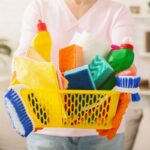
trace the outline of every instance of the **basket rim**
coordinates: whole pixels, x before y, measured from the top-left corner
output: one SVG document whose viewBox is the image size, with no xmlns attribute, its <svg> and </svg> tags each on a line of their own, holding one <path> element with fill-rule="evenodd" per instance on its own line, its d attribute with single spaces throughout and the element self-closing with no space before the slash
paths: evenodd
<svg viewBox="0 0 150 150">
<path fill-rule="evenodd" d="M 43 92 L 41 91 L 46 92 L 52 92 L 59 93 L 62 94 L 60 93 L 68 94 L 66 93 L 70 94 L 68 93 L 73 94 L 120 94 L 120 92 L 113 90 L 71 90 L 57 89 L 59 90 L 51 89 L 44 89 L 30 88 L 22 88 L 22 90 L 29 90 L 38 91 Z"/>
</svg>

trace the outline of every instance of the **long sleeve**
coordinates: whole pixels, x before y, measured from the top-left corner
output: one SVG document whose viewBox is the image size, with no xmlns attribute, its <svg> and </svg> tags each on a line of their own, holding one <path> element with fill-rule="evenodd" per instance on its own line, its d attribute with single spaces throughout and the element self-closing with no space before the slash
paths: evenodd
<svg viewBox="0 0 150 150">
<path fill-rule="evenodd" d="M 120 44 L 122 41 L 124 37 L 128 37 L 132 39 L 133 41 L 133 22 L 130 12 L 129 14 L 129 10 L 126 7 L 122 5 L 120 8 L 120 9 L 116 14 L 114 17 L 111 28 L 111 43 L 116 44 Z"/>
<path fill-rule="evenodd" d="M 134 63 L 137 66 L 139 66 L 139 58 L 135 43 L 134 38 L 133 31 L 134 27 L 134 23 L 131 15 L 128 9 L 123 5 L 122 6 L 120 9 L 119 13 L 115 16 L 114 17 L 114 18 L 111 31 L 111 38 L 112 36 L 111 41 L 112 39 L 111 43 L 115 44 L 119 44 L 120 45 L 125 37 L 129 37 L 131 40 L 131 41 L 134 45 L 134 51 L 135 49 L 134 54 L 135 54 Z"/>
<path fill-rule="evenodd" d="M 30 5 L 27 8 L 24 14 L 22 21 L 21 35 L 20 39 L 19 46 L 15 53 L 17 55 L 19 55 L 25 52 L 28 48 L 29 47 L 30 47 L 32 40 L 35 35 L 37 31 L 36 26 L 37 22 L 39 19 L 43 19 L 42 17 L 42 13 L 40 4 L 40 0 L 35 0 L 33 1 L 32 1 Z"/>
</svg>

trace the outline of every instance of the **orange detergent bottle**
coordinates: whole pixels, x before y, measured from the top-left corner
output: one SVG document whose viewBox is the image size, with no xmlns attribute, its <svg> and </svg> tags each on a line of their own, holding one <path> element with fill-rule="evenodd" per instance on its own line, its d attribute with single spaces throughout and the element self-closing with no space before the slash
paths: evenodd
<svg viewBox="0 0 150 150">
<path fill-rule="evenodd" d="M 32 47 L 47 61 L 51 61 L 51 54 L 52 44 L 52 40 L 49 32 L 48 32 L 46 24 L 40 20 L 39 21 L 38 25 L 37 23 L 38 32 L 34 39 L 33 39 L 32 43 Z"/>
</svg>

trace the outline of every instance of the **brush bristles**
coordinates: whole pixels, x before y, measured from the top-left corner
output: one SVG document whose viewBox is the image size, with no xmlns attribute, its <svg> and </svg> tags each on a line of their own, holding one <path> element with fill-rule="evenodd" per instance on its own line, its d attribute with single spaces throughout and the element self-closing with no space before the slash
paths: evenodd
<svg viewBox="0 0 150 150">
<path fill-rule="evenodd" d="M 117 76 L 116 79 L 116 86 L 124 88 L 138 88 L 140 84 L 141 78 L 138 76 L 133 77 L 135 76 Z"/>
<path fill-rule="evenodd" d="M 141 79 L 139 76 L 117 76 L 116 79 L 116 85 L 115 90 L 119 91 L 120 92 L 124 92 L 131 93 L 132 101 L 135 102 L 139 101 L 141 99 L 139 94 L 138 93 L 139 88 Z"/>
<path fill-rule="evenodd" d="M 5 105 L 8 113 L 10 117 L 11 122 L 14 128 L 15 128 L 17 133 L 24 137 L 27 137 L 34 129 L 33 124 L 31 119 L 28 115 L 25 107 L 19 95 L 12 89 L 11 89 L 5 94 L 4 99 Z"/>
</svg>

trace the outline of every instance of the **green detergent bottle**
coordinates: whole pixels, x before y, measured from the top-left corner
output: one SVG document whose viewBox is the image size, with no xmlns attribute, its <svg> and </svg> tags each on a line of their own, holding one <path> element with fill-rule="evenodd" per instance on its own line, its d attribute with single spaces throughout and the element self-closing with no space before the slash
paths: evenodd
<svg viewBox="0 0 150 150">
<path fill-rule="evenodd" d="M 115 71 L 117 73 L 126 69 L 130 68 L 133 63 L 134 59 L 133 45 L 126 43 L 128 44 L 122 44 L 120 47 L 120 49 L 112 49 L 110 53 L 107 58 L 107 61 L 112 67 Z"/>
<path fill-rule="evenodd" d="M 133 45 L 125 43 L 120 46 L 114 45 L 111 46 L 111 51 L 108 57 L 107 58 L 107 62 L 111 65 L 115 72 L 115 73 L 110 76 L 107 80 L 107 82 L 106 82 L 102 85 L 101 86 L 99 89 L 100 90 L 109 90 L 113 89 L 113 88 L 116 84 L 115 78 L 115 74 L 126 69 L 130 68 L 130 67 L 132 64 L 134 60 L 134 58 Z"/>
</svg>

